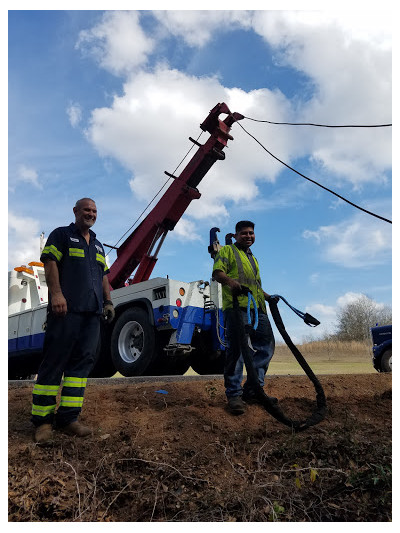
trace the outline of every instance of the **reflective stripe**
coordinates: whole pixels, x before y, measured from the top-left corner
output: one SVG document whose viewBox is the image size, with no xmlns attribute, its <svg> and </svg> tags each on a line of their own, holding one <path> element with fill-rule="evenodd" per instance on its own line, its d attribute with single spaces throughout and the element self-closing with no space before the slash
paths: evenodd
<svg viewBox="0 0 400 533">
<path fill-rule="evenodd" d="M 57 385 L 45 385 L 35 384 L 33 391 L 33 394 L 37 395 L 56 396 L 60 387 Z"/>
<path fill-rule="evenodd" d="M 55 404 L 48 406 L 44 406 L 32 404 L 32 415 L 45 416 L 49 414 L 54 413 L 56 405 L 57 404 Z"/>
<path fill-rule="evenodd" d="M 54 245 L 50 245 L 43 248 L 42 254 L 50 254 L 50 253 L 54 255 L 58 261 L 60 261 L 63 255 Z"/>
<path fill-rule="evenodd" d="M 221 257 L 219 253 L 215 256 L 215 262 L 220 261 L 223 263 L 224 263 L 228 264 L 229 262 L 228 258 L 225 257 Z"/>
<path fill-rule="evenodd" d="M 239 282 L 242 285 L 249 287 L 249 285 L 254 284 L 255 281 L 254 278 L 249 278 L 243 275 L 241 278 L 236 278 L 232 277 L 231 279 L 235 279 L 234 280 Z"/>
<path fill-rule="evenodd" d="M 96 260 L 104 266 L 104 271 L 108 270 L 108 267 L 104 256 L 98 253 L 96 255 Z"/>
<path fill-rule="evenodd" d="M 77 248 L 69 248 L 69 256 L 72 257 L 85 257 L 85 253 L 83 249 Z"/>
<path fill-rule="evenodd" d="M 263 312 L 266 312 L 264 293 L 262 290 L 258 263 L 254 256 L 249 259 L 245 252 L 237 249 L 235 245 L 225 245 L 218 253 L 214 261 L 213 271 L 220 270 L 224 272 L 231 278 L 248 287 L 251 291 L 257 303 L 257 307 L 261 308 Z M 222 285 L 223 310 L 232 308 L 233 302 L 232 293 L 228 285 Z M 247 307 L 248 300 L 247 296 L 239 295 L 238 299 L 240 307 Z M 250 306 L 253 307 L 253 302 Z M 254 266 L 252 259 L 254 260 Z"/>
<path fill-rule="evenodd" d="M 77 387 L 79 388 L 86 387 L 87 382 L 87 378 L 71 377 L 64 377 L 63 386 L 68 387 Z"/>
<path fill-rule="evenodd" d="M 254 277 L 249 279 L 244 273 L 244 268 L 241 256 L 237 248 L 232 244 L 230 246 L 233 252 L 236 262 L 238 271 L 239 279 L 239 283 L 248 287 L 252 292 L 254 297 L 258 300 L 258 292 L 259 290 L 263 291 L 261 284 L 257 278 L 257 276 L 254 270 L 252 265 L 251 270 L 253 271 Z M 265 305 L 264 298 L 262 295 L 261 303 L 259 300 L 257 303 L 265 312 Z M 254 263 L 258 273 L 259 270 L 257 263 L 253 255 Z M 248 260 L 251 266 L 251 263 L 249 258 Z M 253 303 L 251 303 L 251 307 L 253 307 Z"/>
<path fill-rule="evenodd" d="M 256 283 L 257 287 L 261 289 L 261 285 L 257 278 L 249 278 L 244 275 L 244 270 L 242 260 L 237 249 L 234 245 L 230 245 L 233 251 L 236 261 L 238 269 L 239 277 L 239 283 L 244 285 L 248 284 L 252 284 Z M 254 256 L 253 257 L 255 260 Z"/>
<path fill-rule="evenodd" d="M 69 407 L 82 407 L 83 401 L 83 397 L 62 396 L 61 395 L 60 406 Z"/>
<path fill-rule="evenodd" d="M 104 265 L 106 265 L 105 257 L 102 255 L 98 253 L 96 253 L 96 260 L 103 264 Z"/>
</svg>

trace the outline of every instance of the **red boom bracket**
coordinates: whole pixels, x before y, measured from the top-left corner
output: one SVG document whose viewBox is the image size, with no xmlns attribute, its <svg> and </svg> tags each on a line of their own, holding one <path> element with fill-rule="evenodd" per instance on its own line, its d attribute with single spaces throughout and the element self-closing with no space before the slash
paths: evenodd
<svg viewBox="0 0 400 533">
<path fill-rule="evenodd" d="M 158 253 L 168 231 L 173 230 L 175 226 L 186 210 L 192 200 L 200 198 L 201 194 L 197 189 L 198 184 L 216 161 L 226 159 L 223 150 L 227 145 L 228 140 L 234 140 L 229 132 L 233 123 L 244 118 L 240 113 L 231 113 L 226 103 L 219 103 L 210 112 L 208 116 L 200 126 L 202 130 L 211 133 L 210 137 L 203 145 L 192 140 L 199 148 L 178 177 L 167 174 L 175 179 L 153 209 L 117 250 L 117 258 L 110 268 L 108 276 L 110 284 L 113 289 L 123 287 L 134 270 L 138 267 L 137 271 L 131 283 L 136 283 L 148 280 L 156 263 Z M 219 120 L 219 114 L 228 114 L 224 121 Z M 156 250 L 153 255 L 153 249 L 159 240 Z"/>
</svg>

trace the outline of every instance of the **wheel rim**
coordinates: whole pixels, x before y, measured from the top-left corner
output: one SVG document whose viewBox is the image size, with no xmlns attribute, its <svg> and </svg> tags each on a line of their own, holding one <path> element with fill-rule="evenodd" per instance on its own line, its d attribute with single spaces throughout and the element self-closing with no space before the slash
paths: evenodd
<svg viewBox="0 0 400 533">
<path fill-rule="evenodd" d="M 391 355 L 388 361 L 388 364 L 391 372 L 392 370 L 392 357 Z"/>
<path fill-rule="evenodd" d="M 121 330 L 118 340 L 118 348 L 121 359 L 126 363 L 134 363 L 140 358 L 143 352 L 144 342 L 144 331 L 140 323 L 134 321 L 130 321 L 125 324 Z"/>
</svg>

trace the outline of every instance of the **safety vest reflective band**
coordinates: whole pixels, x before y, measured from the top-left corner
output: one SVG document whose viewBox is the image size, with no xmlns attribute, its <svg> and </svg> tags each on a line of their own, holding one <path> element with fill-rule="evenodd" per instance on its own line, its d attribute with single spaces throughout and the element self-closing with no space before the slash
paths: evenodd
<svg viewBox="0 0 400 533">
<path fill-rule="evenodd" d="M 238 250 L 234 245 L 230 245 L 234 253 L 237 265 L 239 277 L 239 283 L 246 286 L 253 285 L 255 281 L 255 283 L 260 290 L 261 288 L 261 284 L 257 277 L 258 273 L 257 265 L 254 256 L 253 257 L 254 263 L 256 267 L 257 273 L 255 273 L 253 268 L 254 277 L 250 278 L 246 277 L 244 271 L 243 263 Z M 250 259 L 247 260 L 251 263 Z"/>
<path fill-rule="evenodd" d="M 255 272 L 250 261 L 246 254 L 243 250 L 239 250 L 235 245 L 226 245 L 218 252 L 215 258 L 213 270 L 221 270 L 231 278 L 248 287 L 251 291 L 257 303 L 257 307 L 266 313 L 265 299 L 263 290 L 262 290 L 258 264 L 256 258 L 253 256 L 256 271 Z M 222 285 L 223 306 L 223 310 L 233 307 L 233 302 L 232 293 L 228 285 Z M 239 306 L 246 308 L 248 300 L 247 295 L 238 295 Z M 250 307 L 253 308 L 252 302 Z"/>
<path fill-rule="evenodd" d="M 69 256 L 72 257 L 80 257 L 84 258 L 85 257 L 85 253 L 83 249 L 77 248 L 69 248 Z"/>
<path fill-rule="evenodd" d="M 106 269 L 108 268 L 106 264 L 105 257 L 102 255 L 98 253 L 96 255 L 96 261 L 97 261 L 104 265 L 104 269 Z"/>
<path fill-rule="evenodd" d="M 76 387 L 81 388 L 86 387 L 87 382 L 87 378 L 71 377 L 64 377 L 63 384 L 63 386 L 68 387 Z"/>
<path fill-rule="evenodd" d="M 56 396 L 60 387 L 57 385 L 45 385 L 35 384 L 33 391 L 33 394 L 38 395 L 52 396 Z"/>
<path fill-rule="evenodd" d="M 44 248 L 42 252 L 42 255 L 50 254 L 50 253 L 54 255 L 57 259 L 59 261 L 60 261 L 63 255 L 54 245 L 49 245 Z"/>
<path fill-rule="evenodd" d="M 83 397 L 62 396 L 61 395 L 60 406 L 67 407 L 82 407 L 83 403 Z"/>
<path fill-rule="evenodd" d="M 54 413 L 56 405 L 55 402 L 53 405 L 45 406 L 38 405 L 32 404 L 32 415 L 35 415 L 44 417 L 50 414 Z"/>
</svg>

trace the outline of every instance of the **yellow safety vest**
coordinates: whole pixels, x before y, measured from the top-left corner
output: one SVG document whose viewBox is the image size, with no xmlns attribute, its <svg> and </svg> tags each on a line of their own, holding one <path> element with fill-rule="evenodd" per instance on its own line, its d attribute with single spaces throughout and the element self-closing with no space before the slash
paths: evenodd
<svg viewBox="0 0 400 533">
<path fill-rule="evenodd" d="M 253 257 L 256 268 L 255 273 L 246 253 L 234 245 L 226 245 L 220 249 L 216 256 L 214 261 L 213 272 L 216 270 L 221 270 L 231 278 L 248 287 L 252 293 L 259 309 L 266 313 L 266 307 L 264 293 L 261 286 L 261 282 L 259 266 L 255 257 Z M 227 286 L 223 284 L 222 288 L 223 306 L 223 310 L 233 307 L 233 301 L 231 289 Z M 248 299 L 247 295 L 238 295 L 238 302 L 240 307 L 247 307 Z M 253 308 L 253 304 L 251 301 L 251 308 Z"/>
</svg>

